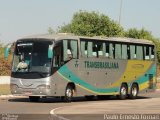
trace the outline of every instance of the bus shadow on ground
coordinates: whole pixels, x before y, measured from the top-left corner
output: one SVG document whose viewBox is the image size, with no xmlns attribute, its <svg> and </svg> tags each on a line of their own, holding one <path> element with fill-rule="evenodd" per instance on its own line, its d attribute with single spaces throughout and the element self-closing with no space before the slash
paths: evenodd
<svg viewBox="0 0 160 120">
<path fill-rule="evenodd" d="M 37 102 L 32 102 L 28 99 L 30 98 L 11 98 L 7 100 L 10 102 L 24 102 L 39 103 L 65 103 L 65 101 L 60 98 L 56 97 L 58 98 L 54 97 L 50 97 L 48 98 L 42 98 Z M 115 100 L 113 101 L 118 100 L 116 101 L 121 100 L 116 96 L 112 96 L 108 97 L 108 96 L 103 97 L 105 96 L 101 97 L 88 98 L 84 97 L 74 97 L 72 100 L 72 102 L 82 102 L 97 101 L 110 101 Z M 135 99 L 134 100 L 139 99 L 150 99 L 153 97 L 139 96 Z M 134 99 L 132 99 L 127 98 L 127 99 L 124 100 L 132 100 Z"/>
</svg>

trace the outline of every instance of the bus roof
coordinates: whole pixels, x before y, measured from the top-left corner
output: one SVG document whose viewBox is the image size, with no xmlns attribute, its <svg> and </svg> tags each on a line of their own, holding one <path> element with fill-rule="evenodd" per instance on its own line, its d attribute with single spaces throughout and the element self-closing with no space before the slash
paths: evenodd
<svg viewBox="0 0 160 120">
<path fill-rule="evenodd" d="M 75 34 L 65 33 L 60 33 L 56 34 L 51 34 L 53 35 L 48 34 L 44 34 L 29 36 L 19 39 L 19 40 L 28 39 L 33 39 L 37 40 L 40 39 L 53 40 L 57 41 L 61 39 L 86 39 L 95 40 L 110 41 L 118 42 L 131 43 L 144 44 L 148 44 L 153 45 L 155 44 L 151 41 L 144 39 L 136 39 L 132 38 L 118 37 L 110 37 L 96 36 L 92 37 L 78 36 L 73 35 Z"/>
<path fill-rule="evenodd" d="M 79 37 L 72 34 L 66 33 L 59 33 L 57 34 L 41 34 L 37 35 L 27 36 L 23 38 L 19 39 L 21 40 L 26 39 L 34 39 L 36 40 L 41 39 L 46 39 L 47 41 L 47 39 L 51 40 L 55 40 L 66 39 L 78 39 Z"/>
<path fill-rule="evenodd" d="M 137 39 L 133 38 L 119 37 L 105 37 L 97 36 L 93 37 L 79 37 L 83 39 L 87 39 L 98 40 L 96 39 L 100 40 L 104 41 L 102 40 L 109 41 L 118 42 L 131 43 L 144 44 L 148 44 L 153 45 L 155 44 L 151 41 L 144 39 Z"/>
</svg>

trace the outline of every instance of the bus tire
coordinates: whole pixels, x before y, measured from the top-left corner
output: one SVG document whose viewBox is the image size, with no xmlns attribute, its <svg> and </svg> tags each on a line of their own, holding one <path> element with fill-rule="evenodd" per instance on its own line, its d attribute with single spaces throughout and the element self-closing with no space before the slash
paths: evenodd
<svg viewBox="0 0 160 120">
<path fill-rule="evenodd" d="M 74 90 L 72 86 L 70 85 L 69 84 L 66 88 L 65 93 L 65 97 L 64 98 L 65 102 L 71 102 L 72 101 L 73 93 Z"/>
<path fill-rule="evenodd" d="M 111 95 L 99 95 L 96 97 L 100 100 L 105 100 L 110 99 Z"/>
<path fill-rule="evenodd" d="M 136 99 L 138 94 L 139 89 L 137 84 L 132 84 L 130 91 L 129 98 L 132 99 Z"/>
<path fill-rule="evenodd" d="M 120 88 L 119 99 L 123 100 L 127 98 L 128 90 L 128 88 L 126 84 L 122 84 Z"/>
<path fill-rule="evenodd" d="M 30 103 L 31 102 L 38 102 L 40 99 L 40 97 L 38 96 L 29 96 Z"/>
<path fill-rule="evenodd" d="M 88 100 L 93 100 L 95 96 L 91 95 L 90 96 L 86 96 L 84 97 Z"/>
</svg>

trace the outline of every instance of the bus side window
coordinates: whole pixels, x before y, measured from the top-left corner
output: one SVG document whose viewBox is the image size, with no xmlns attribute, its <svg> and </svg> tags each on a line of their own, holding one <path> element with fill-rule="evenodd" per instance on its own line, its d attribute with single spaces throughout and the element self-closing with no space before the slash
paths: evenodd
<svg viewBox="0 0 160 120">
<path fill-rule="evenodd" d="M 121 44 L 115 44 L 115 59 L 121 59 L 122 57 L 122 49 Z"/>
<path fill-rule="evenodd" d="M 87 57 L 92 57 L 94 53 L 93 52 L 93 42 L 88 42 L 87 47 Z"/>
<path fill-rule="evenodd" d="M 122 59 L 128 59 L 128 51 L 127 53 L 128 49 L 127 44 L 122 44 Z"/>
<path fill-rule="evenodd" d="M 154 46 L 144 46 L 144 47 L 145 60 L 154 60 L 155 57 L 154 52 Z"/>
<path fill-rule="evenodd" d="M 109 43 L 106 43 L 105 46 L 106 48 L 105 57 L 109 58 L 109 49 L 110 51 L 109 47 Z"/>
<path fill-rule="evenodd" d="M 78 57 L 78 42 L 75 40 L 71 40 L 70 44 L 71 48 L 71 53 L 73 58 L 77 59 Z"/>
<path fill-rule="evenodd" d="M 102 42 L 99 42 L 97 45 L 98 57 L 105 57 L 106 51 L 106 44 Z"/>
<path fill-rule="evenodd" d="M 97 44 L 97 47 L 98 57 L 103 57 L 103 44 L 101 42 Z"/>
<path fill-rule="evenodd" d="M 115 45 L 113 43 L 109 43 L 109 58 L 114 59 L 115 57 Z"/>
<path fill-rule="evenodd" d="M 98 56 L 97 53 L 97 44 L 93 43 L 95 42 L 85 41 L 81 41 L 81 53 L 82 57 L 97 57 Z"/>
<path fill-rule="evenodd" d="M 63 61 L 68 61 L 74 58 L 78 58 L 78 42 L 75 40 L 63 40 Z"/>
<path fill-rule="evenodd" d="M 154 60 L 155 59 L 155 55 L 154 50 L 155 52 L 154 47 L 153 45 L 151 48 L 150 46 L 151 52 L 151 60 Z"/>
<path fill-rule="evenodd" d="M 130 50 L 130 59 L 136 59 L 136 51 L 135 53 L 136 50 L 135 45 L 131 45 L 129 46 Z"/>
<path fill-rule="evenodd" d="M 68 61 L 69 59 L 69 51 L 71 54 L 71 51 L 72 50 L 68 49 L 68 40 L 63 40 L 63 61 Z"/>
<path fill-rule="evenodd" d="M 80 46 L 81 50 L 81 56 L 83 57 L 87 57 L 87 53 L 88 55 L 87 50 L 87 42 L 85 41 L 81 41 L 81 48 Z"/>
<path fill-rule="evenodd" d="M 97 54 L 98 50 L 97 52 L 98 48 L 98 45 L 94 42 L 92 42 L 92 46 L 93 44 L 92 49 L 92 57 L 98 57 L 98 52 Z"/>
<path fill-rule="evenodd" d="M 144 50 L 145 58 L 144 56 L 145 60 L 149 60 L 150 59 L 149 50 L 149 46 L 144 46 Z"/>
<path fill-rule="evenodd" d="M 143 47 L 139 45 L 137 45 L 136 48 L 136 56 L 138 60 L 143 60 Z"/>
<path fill-rule="evenodd" d="M 128 46 L 127 44 L 127 58 L 130 59 L 131 59 L 130 48 L 129 44 Z"/>
</svg>

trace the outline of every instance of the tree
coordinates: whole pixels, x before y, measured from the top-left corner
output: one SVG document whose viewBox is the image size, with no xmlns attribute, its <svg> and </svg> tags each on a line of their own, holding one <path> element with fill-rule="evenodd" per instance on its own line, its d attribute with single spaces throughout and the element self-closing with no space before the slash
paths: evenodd
<svg viewBox="0 0 160 120">
<path fill-rule="evenodd" d="M 122 36 L 124 31 L 123 32 L 123 28 L 117 23 L 112 20 L 107 16 L 103 14 L 100 14 L 96 12 L 92 12 L 80 11 L 76 13 L 75 13 L 72 20 L 70 21 L 72 22 L 66 25 L 62 25 L 64 26 L 59 27 L 59 32 L 61 32 L 74 33 L 75 35 L 90 36 L 108 36 L 106 37 L 115 36 Z"/>
<path fill-rule="evenodd" d="M 160 65 L 160 40 L 159 39 L 155 39 L 154 41 L 153 39 L 154 44 L 156 45 L 157 57 L 158 62 Z"/>
<path fill-rule="evenodd" d="M 152 34 L 152 33 L 148 31 L 143 28 L 139 30 L 135 28 L 132 28 L 126 31 L 124 31 L 122 26 L 119 25 L 119 24 L 112 20 L 107 16 L 103 14 L 100 14 L 96 12 L 92 12 L 80 11 L 74 14 L 72 19 L 70 23 L 69 24 L 65 24 L 61 26 L 58 28 L 58 32 L 74 33 L 75 35 L 86 36 L 99 36 L 114 37 L 112 36 L 121 37 L 126 37 L 140 39 L 145 39 L 153 41 L 155 43 L 157 51 L 157 57 L 160 64 L 160 40 L 155 38 Z M 49 28 L 48 32 L 51 33 L 52 33 L 53 28 Z"/>
<path fill-rule="evenodd" d="M 7 60 L 5 59 L 4 58 L 4 52 L 5 48 L 2 43 L 1 45 L 0 43 L 0 76 L 3 75 L 10 75 L 11 71 L 11 65 L 12 57 L 14 49 L 14 46 L 12 45 L 9 56 Z"/>
<path fill-rule="evenodd" d="M 4 53 L 4 49 L 3 44 L 0 43 L 0 58 L 3 57 Z"/>
<path fill-rule="evenodd" d="M 153 41 L 156 47 L 157 55 L 157 59 L 159 64 L 160 62 L 160 40 L 155 38 L 151 33 L 151 32 L 148 31 L 143 28 L 139 30 L 135 28 L 133 28 L 129 29 L 129 30 L 125 32 L 125 37 L 133 38 L 140 39 L 145 39 Z"/>
<path fill-rule="evenodd" d="M 139 39 L 143 39 L 154 40 L 154 38 L 152 34 L 150 34 L 152 33 L 148 31 L 143 28 L 140 30 L 139 30 L 135 28 L 133 28 L 129 29 L 129 30 L 125 32 L 125 37 L 134 38 Z"/>
<path fill-rule="evenodd" d="M 48 33 L 50 34 L 54 34 L 55 32 L 50 26 L 48 29 Z"/>
</svg>

